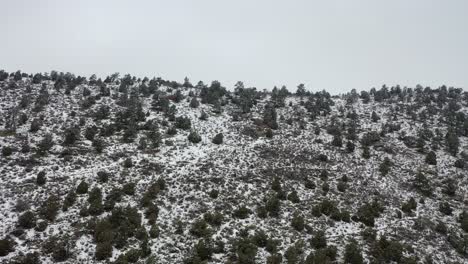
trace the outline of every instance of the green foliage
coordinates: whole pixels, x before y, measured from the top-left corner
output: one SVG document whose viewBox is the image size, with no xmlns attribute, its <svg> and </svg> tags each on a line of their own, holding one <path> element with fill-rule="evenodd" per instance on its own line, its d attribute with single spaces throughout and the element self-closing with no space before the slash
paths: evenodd
<svg viewBox="0 0 468 264">
<path fill-rule="evenodd" d="M 53 138 L 51 134 L 46 134 L 42 139 L 37 145 L 37 151 L 39 155 L 45 155 L 54 145 Z"/>
<path fill-rule="evenodd" d="M 361 249 L 355 240 L 351 240 L 350 242 L 346 244 L 345 248 L 344 257 L 344 263 L 349 264 L 360 264 L 364 263 L 364 260 L 362 255 L 362 251 Z"/>
<path fill-rule="evenodd" d="M 0 239 L 0 257 L 6 256 L 10 253 L 14 251 L 14 242 L 11 240 L 6 238 L 4 239 Z"/>
<path fill-rule="evenodd" d="M 51 236 L 47 241 L 43 243 L 43 251 L 47 254 L 51 254 L 54 261 L 55 262 L 62 262 L 66 260 L 71 256 L 71 251 L 70 253 L 71 246 L 67 237 L 63 237 Z"/>
<path fill-rule="evenodd" d="M 425 161 L 425 162 L 430 165 L 437 165 L 437 159 L 436 155 L 434 151 L 429 152 L 426 156 Z"/>
<path fill-rule="evenodd" d="M 196 245 L 195 244 L 194 250 L 196 254 L 202 261 L 211 259 L 211 257 L 213 253 L 214 250 L 212 245 L 210 241 L 205 239 L 200 239 Z"/>
<path fill-rule="evenodd" d="M 253 243 L 251 239 L 247 238 L 241 238 L 236 241 L 236 242 L 234 246 L 236 253 L 238 261 L 238 263 L 249 264 L 255 264 L 255 257 L 257 253 L 258 249 L 256 245 Z"/>
<path fill-rule="evenodd" d="M 294 190 L 288 194 L 287 199 L 293 203 L 299 203 L 300 201 L 300 199 L 299 198 L 296 190 Z"/>
<path fill-rule="evenodd" d="M 275 195 L 271 195 L 267 200 L 266 203 L 265 208 L 269 215 L 269 216 L 274 217 L 278 217 L 280 212 L 280 202 L 279 198 Z"/>
<path fill-rule="evenodd" d="M 97 174 L 99 182 L 103 183 L 107 183 L 110 177 L 111 176 L 109 172 L 105 171 L 99 171 Z"/>
<path fill-rule="evenodd" d="M 191 121 L 189 117 L 184 117 L 180 116 L 175 119 L 175 127 L 179 129 L 186 130 L 192 129 L 191 128 Z"/>
<path fill-rule="evenodd" d="M 122 192 L 127 195 L 132 196 L 135 194 L 135 187 L 136 187 L 135 183 L 131 182 L 124 184 L 122 188 Z"/>
<path fill-rule="evenodd" d="M 453 210 L 451 206 L 448 202 L 444 201 L 446 202 L 441 202 L 439 205 L 439 211 L 443 213 L 445 215 L 452 215 Z"/>
<path fill-rule="evenodd" d="M 463 230 L 468 233 L 468 211 L 463 211 L 460 215 L 459 220 L 462 230 Z"/>
<path fill-rule="evenodd" d="M 133 162 L 131 157 L 127 157 L 124 161 L 123 163 L 123 167 L 125 168 L 129 168 L 133 167 Z"/>
<path fill-rule="evenodd" d="M 155 238 L 159 237 L 160 233 L 160 230 L 158 226 L 159 225 L 153 224 L 150 229 L 149 234 L 150 237 L 154 239 Z"/>
<path fill-rule="evenodd" d="M 36 225 L 36 217 L 34 213 L 30 211 L 26 211 L 26 212 L 20 215 L 18 219 L 18 226 L 25 229 L 30 229 L 35 227 Z"/>
<path fill-rule="evenodd" d="M 371 115 L 371 119 L 373 123 L 374 121 L 374 123 L 379 121 L 380 119 L 380 118 L 374 110 Z"/>
<path fill-rule="evenodd" d="M 384 207 L 376 200 L 372 201 L 374 202 L 369 203 L 367 202 L 360 207 L 359 207 L 357 212 L 356 214 L 357 220 L 363 223 L 367 226 L 374 226 L 374 222 L 376 217 L 377 219 L 384 210 Z"/>
<path fill-rule="evenodd" d="M 327 245 L 327 241 L 326 236 L 324 231 L 318 230 L 320 231 L 316 231 L 310 242 L 312 247 L 316 248 L 317 249 L 325 248 Z"/>
<path fill-rule="evenodd" d="M 245 206 L 241 206 L 237 208 L 236 208 L 233 213 L 233 216 L 240 219 L 244 219 L 248 217 L 251 213 L 251 210 L 249 209 Z"/>
<path fill-rule="evenodd" d="M 198 143 L 202 141 L 201 136 L 199 136 L 199 135 L 196 131 L 192 130 L 188 136 L 188 140 L 193 143 L 197 144 Z"/>
<path fill-rule="evenodd" d="M 198 108 L 200 103 L 198 101 L 196 98 L 197 97 L 193 97 L 190 102 L 190 107 L 193 108 Z"/>
<path fill-rule="evenodd" d="M 305 226 L 304 218 L 300 213 L 296 212 L 295 212 L 291 221 L 291 225 L 295 230 L 299 231 L 299 232 L 303 230 Z"/>
<path fill-rule="evenodd" d="M 380 239 L 371 244 L 370 251 L 370 255 L 379 263 L 386 263 L 394 261 L 395 262 L 400 263 L 403 257 L 403 252 L 404 246 L 397 241 L 393 240 L 389 240 L 383 235 Z"/>
<path fill-rule="evenodd" d="M 76 193 L 79 194 L 86 194 L 88 191 L 89 186 L 88 183 L 83 180 L 83 182 L 82 180 L 78 186 L 77 185 Z"/>
<path fill-rule="evenodd" d="M 361 139 L 361 143 L 363 146 L 367 146 L 367 147 L 371 146 L 380 141 L 380 137 L 379 133 L 375 132 L 376 131 L 372 131 L 364 134 Z"/>
<path fill-rule="evenodd" d="M 433 191 L 432 185 L 428 178 L 420 171 L 415 175 L 415 176 L 412 182 L 413 182 L 413 187 L 422 194 L 426 196 L 431 196 Z"/>
<path fill-rule="evenodd" d="M 266 263 L 269 264 L 279 264 L 283 263 L 283 258 L 281 254 L 275 253 L 276 254 L 272 254 L 267 257 Z"/>
<path fill-rule="evenodd" d="M 271 129 L 278 129 L 277 119 L 277 115 L 276 110 L 273 106 L 269 105 L 267 105 L 264 110 L 263 117 L 263 123 Z"/>
<path fill-rule="evenodd" d="M 207 237 L 211 232 L 211 230 L 208 226 L 207 222 L 203 219 L 198 219 L 193 223 L 191 228 L 190 231 L 191 234 L 197 237 Z"/>
<path fill-rule="evenodd" d="M 220 226 L 222 223 L 223 219 L 223 215 L 219 212 L 215 212 L 211 213 L 212 212 L 206 212 L 203 217 L 206 222 L 213 226 Z"/>
<path fill-rule="evenodd" d="M 40 186 L 44 185 L 46 182 L 46 175 L 45 171 L 40 171 L 37 175 L 36 180 L 36 184 Z"/>
<path fill-rule="evenodd" d="M 97 243 L 96 246 L 96 250 L 95 254 L 96 260 L 101 261 L 109 258 L 112 257 L 112 253 L 113 249 L 112 245 L 110 242 L 106 241 L 106 242 Z"/>
<path fill-rule="evenodd" d="M 95 241 L 99 243 L 107 242 L 113 244 L 116 248 L 121 248 L 127 244 L 127 240 L 132 237 L 136 236 L 138 231 L 141 226 L 141 216 L 136 208 L 128 206 L 124 208 L 120 207 L 116 207 L 112 210 L 111 214 L 104 218 L 98 221 L 93 225 L 92 229 L 94 236 Z"/>
<path fill-rule="evenodd" d="M 76 200 L 76 194 L 74 190 L 73 189 L 69 191 L 65 197 L 62 209 L 64 210 L 62 211 L 67 211 L 69 207 L 73 206 Z"/>
<path fill-rule="evenodd" d="M 54 221 L 59 211 L 60 205 L 60 200 L 58 196 L 54 195 L 50 195 L 42 204 L 40 208 L 39 207 L 39 212 L 40 216 L 52 222 Z"/>
<path fill-rule="evenodd" d="M 407 201 L 408 202 L 403 203 L 402 207 L 402 211 L 408 214 L 409 214 L 414 210 L 416 210 L 417 206 L 416 200 L 412 197 Z"/>
<path fill-rule="evenodd" d="M 323 199 L 319 204 L 315 205 L 312 209 L 312 214 L 317 217 L 321 216 L 323 214 L 327 216 L 329 216 L 333 213 L 339 211 L 336 205 L 336 202 L 327 199 Z"/>
<path fill-rule="evenodd" d="M 88 209 L 89 214 L 95 216 L 102 214 L 104 210 L 103 208 L 102 201 L 102 194 L 101 190 L 97 187 L 94 187 L 89 194 L 88 198 L 88 202 L 90 205 Z"/>
<path fill-rule="evenodd" d="M 264 230 L 257 230 L 253 236 L 252 239 L 253 243 L 255 243 L 255 245 L 261 248 L 265 248 L 267 245 L 268 237 Z"/>
<path fill-rule="evenodd" d="M 218 145 L 223 143 L 223 135 L 222 133 L 218 133 L 212 140 L 212 144 L 213 143 Z"/>
<path fill-rule="evenodd" d="M 392 164 L 392 163 L 389 158 L 385 157 L 384 161 L 379 165 L 379 170 L 382 175 L 382 176 L 386 176 L 390 171 Z"/>
</svg>

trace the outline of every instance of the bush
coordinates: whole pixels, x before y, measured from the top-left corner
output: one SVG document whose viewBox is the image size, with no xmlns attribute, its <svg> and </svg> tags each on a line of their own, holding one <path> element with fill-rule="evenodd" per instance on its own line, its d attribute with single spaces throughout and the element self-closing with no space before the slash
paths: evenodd
<svg viewBox="0 0 468 264">
<path fill-rule="evenodd" d="M 223 143 L 223 134 L 221 133 L 219 133 L 213 138 L 212 143 L 213 143 L 218 145 Z"/>
<path fill-rule="evenodd" d="M 234 217 L 241 219 L 244 219 L 248 217 L 251 212 L 251 210 L 244 206 L 241 206 L 236 209 L 235 209 L 233 213 Z"/>
<path fill-rule="evenodd" d="M 97 187 L 94 187 L 89 194 L 88 199 L 88 201 L 90 205 L 88 209 L 89 214 L 94 216 L 99 215 L 103 212 L 102 198 L 102 194 L 101 190 Z"/>
<path fill-rule="evenodd" d="M 436 155 L 434 151 L 429 152 L 426 156 L 425 161 L 425 162 L 430 165 L 437 165 L 437 159 Z"/>
<path fill-rule="evenodd" d="M 65 197 L 62 209 L 65 211 L 75 203 L 76 199 L 76 194 L 74 190 L 70 190 L 66 196 Z"/>
<path fill-rule="evenodd" d="M 341 181 L 339 182 L 338 182 L 337 186 L 337 190 L 340 192 L 345 192 L 347 188 L 347 184 L 345 182 Z"/>
<path fill-rule="evenodd" d="M 13 149 L 12 148 L 8 146 L 4 146 L 2 149 L 2 155 L 5 157 L 12 155 L 13 151 Z"/>
<path fill-rule="evenodd" d="M 122 189 L 123 193 L 127 195 L 132 196 L 135 194 L 135 185 L 136 187 L 135 183 L 132 182 L 124 184 Z"/>
<path fill-rule="evenodd" d="M 324 231 L 317 231 L 312 238 L 310 242 L 312 247 L 316 248 L 314 249 L 319 249 L 324 248 L 327 246 L 327 242 L 326 237 Z"/>
<path fill-rule="evenodd" d="M 99 181 L 99 182 L 103 183 L 107 183 L 109 179 L 110 175 L 111 174 L 105 171 L 99 171 L 97 174 Z"/>
<path fill-rule="evenodd" d="M 460 215 L 459 220 L 462 230 L 463 230 L 468 233 L 468 211 L 463 211 Z"/>
<path fill-rule="evenodd" d="M 252 243 L 251 239 L 246 238 L 242 238 L 237 241 L 236 240 L 235 246 L 237 258 L 239 263 L 248 264 L 254 264 L 255 262 L 255 257 L 257 253 L 258 249 L 256 245 Z"/>
<path fill-rule="evenodd" d="M 213 248 L 211 244 L 208 240 L 202 239 L 201 238 L 195 246 L 194 249 L 196 256 L 198 256 L 201 261 L 205 261 L 211 259 L 211 257 L 213 253 Z"/>
<path fill-rule="evenodd" d="M 387 157 L 386 157 L 383 162 L 379 165 L 379 170 L 382 175 L 382 176 L 386 176 L 390 171 L 392 163 Z"/>
<path fill-rule="evenodd" d="M 159 227 L 155 224 L 153 224 L 150 229 L 149 234 L 150 237 L 154 239 L 155 238 L 159 237 L 160 233 L 160 231 Z"/>
<path fill-rule="evenodd" d="M 204 220 L 208 223 L 213 226 L 220 226 L 223 220 L 223 216 L 220 212 L 216 212 L 212 213 L 208 212 L 204 214 Z"/>
<path fill-rule="evenodd" d="M 300 201 L 300 199 L 299 198 L 296 190 L 294 190 L 288 194 L 287 199 L 293 203 L 299 203 Z"/>
<path fill-rule="evenodd" d="M 60 198 L 54 195 L 50 195 L 47 200 L 44 201 L 39 209 L 39 214 L 45 219 L 52 222 L 54 221 L 58 213 L 60 206 Z"/>
<path fill-rule="evenodd" d="M 48 226 L 48 222 L 44 220 L 39 220 L 38 222 L 37 220 L 37 224 L 35 228 L 35 229 L 37 232 L 41 232 L 45 231 Z"/>
<path fill-rule="evenodd" d="M 0 257 L 6 256 L 10 253 L 14 251 L 14 242 L 9 239 L 5 238 L 6 239 L 0 239 Z"/>
<path fill-rule="evenodd" d="M 123 167 L 125 168 L 129 168 L 133 167 L 133 162 L 131 158 L 129 157 L 125 159 L 123 163 Z"/>
<path fill-rule="evenodd" d="M 208 119 L 208 116 L 206 112 L 202 110 L 202 111 L 199 118 L 200 120 L 205 121 Z"/>
<path fill-rule="evenodd" d="M 422 172 L 418 172 L 415 176 L 413 180 L 413 186 L 417 191 L 426 196 L 431 196 L 433 191 L 431 182 L 429 180 Z"/>
<path fill-rule="evenodd" d="M 403 246 L 397 241 L 392 240 L 388 240 L 385 236 L 381 236 L 381 238 L 373 243 L 370 248 L 370 255 L 379 263 L 384 263 L 395 262 L 400 263 L 403 257 Z"/>
<path fill-rule="evenodd" d="M 36 184 L 40 186 L 44 185 L 46 182 L 46 173 L 44 171 L 40 171 L 37 175 L 36 180 Z"/>
<path fill-rule="evenodd" d="M 202 139 L 201 138 L 198 134 L 197 132 L 192 130 L 188 136 L 188 140 L 191 142 L 196 144 L 197 143 L 201 142 Z"/>
<path fill-rule="evenodd" d="M 362 255 L 362 251 L 355 240 L 351 240 L 345 247 L 344 258 L 344 263 L 349 264 L 360 264 L 364 263 L 364 261 Z"/>
<path fill-rule="evenodd" d="M 27 254 L 23 256 L 19 256 L 16 260 L 13 261 L 14 264 L 39 264 L 41 263 L 40 256 L 38 252 L 34 252 L 30 253 L 27 253 Z"/>
<path fill-rule="evenodd" d="M 271 217 L 275 217 L 279 216 L 280 210 L 280 201 L 278 197 L 274 195 L 271 195 L 266 202 L 265 208 L 268 213 Z"/>
<path fill-rule="evenodd" d="M 137 249 L 129 249 L 125 255 L 125 259 L 130 263 L 134 263 L 138 261 L 138 260 L 141 256 L 141 252 Z"/>
<path fill-rule="evenodd" d="M 77 186 L 76 193 L 79 194 L 86 194 L 88 191 L 89 185 L 85 181 L 81 181 L 79 185 Z"/>
<path fill-rule="evenodd" d="M 196 98 L 197 97 L 193 97 L 190 102 L 190 107 L 193 108 L 198 108 L 200 103 L 198 101 Z"/>
<path fill-rule="evenodd" d="M 351 141 L 347 141 L 346 145 L 346 149 L 349 153 L 354 152 L 355 148 L 355 144 Z"/>
<path fill-rule="evenodd" d="M 378 132 L 372 131 L 363 135 L 361 139 L 361 144 L 364 146 L 370 146 L 380 141 L 380 136 Z"/>
<path fill-rule="evenodd" d="M 447 202 L 441 202 L 439 205 L 439 211 L 443 213 L 445 215 L 452 215 L 453 210 L 449 203 Z"/>
<path fill-rule="evenodd" d="M 96 260 L 101 261 L 109 258 L 112 257 L 112 253 L 113 249 L 112 244 L 109 242 L 101 242 L 96 244 L 96 250 L 95 254 Z"/>
<path fill-rule="evenodd" d="M 36 225 L 36 217 L 34 213 L 30 211 L 26 211 L 26 212 L 19 216 L 18 221 L 18 226 L 25 229 L 30 229 L 35 227 Z"/>
<path fill-rule="evenodd" d="M 177 134 L 177 128 L 173 126 L 168 128 L 166 134 L 167 132 L 167 134 L 172 136 Z"/>
<path fill-rule="evenodd" d="M 402 205 L 402 211 L 408 214 L 409 214 L 414 210 L 417 208 L 417 204 L 414 198 L 412 196 L 407 202 Z"/>
<path fill-rule="evenodd" d="M 175 121 L 175 127 L 179 129 L 188 130 L 191 128 L 191 122 L 190 118 L 186 117 L 177 117 Z"/>
<path fill-rule="evenodd" d="M 375 218 L 379 217 L 382 212 L 383 212 L 384 208 L 382 207 L 378 201 L 375 200 L 371 203 L 367 203 L 367 202 L 359 208 L 356 214 L 357 220 L 361 222 L 367 226 L 374 226 L 374 224 Z"/>
<path fill-rule="evenodd" d="M 210 198 L 215 199 L 218 197 L 219 193 L 219 191 L 215 189 L 212 189 L 209 193 Z"/>
<path fill-rule="evenodd" d="M 305 225 L 303 216 L 300 214 L 296 212 L 297 213 L 294 213 L 291 223 L 291 226 L 299 232 L 303 230 Z"/>
<path fill-rule="evenodd" d="M 197 220 L 193 223 L 191 228 L 190 231 L 191 234 L 197 237 L 207 237 L 211 232 L 210 228 L 208 227 L 207 223 L 204 219 L 200 219 L 198 220 Z"/>
<path fill-rule="evenodd" d="M 323 199 L 319 204 L 315 205 L 312 209 L 312 214 L 317 217 L 319 217 L 323 214 L 327 216 L 329 216 L 333 213 L 337 211 L 339 211 L 336 205 L 336 203 L 327 199 Z"/>
</svg>

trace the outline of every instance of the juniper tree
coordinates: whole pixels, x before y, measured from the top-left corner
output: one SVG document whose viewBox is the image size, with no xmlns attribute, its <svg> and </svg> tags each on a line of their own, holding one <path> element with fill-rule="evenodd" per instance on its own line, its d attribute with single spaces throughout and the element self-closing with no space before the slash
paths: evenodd
<svg viewBox="0 0 468 264">
<path fill-rule="evenodd" d="M 212 140 L 212 144 L 213 143 L 218 145 L 223 143 L 223 135 L 222 133 L 218 133 Z"/>
<path fill-rule="evenodd" d="M 270 105 L 266 105 L 264 110 L 263 117 L 263 121 L 265 125 L 272 129 L 278 129 L 277 116 L 276 109 Z"/>
</svg>

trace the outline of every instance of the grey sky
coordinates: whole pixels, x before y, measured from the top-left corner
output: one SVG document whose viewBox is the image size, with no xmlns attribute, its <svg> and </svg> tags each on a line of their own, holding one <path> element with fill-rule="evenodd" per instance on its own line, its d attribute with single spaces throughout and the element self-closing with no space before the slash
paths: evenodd
<svg viewBox="0 0 468 264">
<path fill-rule="evenodd" d="M 79 75 L 89 76 L 93 73 L 103 76 L 114 72 L 129 73 L 139 76 L 160 76 L 167 79 L 181 81 L 187 75 L 192 82 L 218 80 L 230 89 L 237 80 L 242 80 L 248 86 L 271 89 L 275 85 L 285 85 L 292 91 L 302 81 L 310 91 L 325 89 L 335 93 L 348 91 L 354 87 L 358 90 L 396 84 L 413 86 L 419 83 L 435 87 L 444 84 L 457 87 L 468 88 L 468 1 L 464 0 L 302 0 L 246 0 L 226 1 L 222 0 L 118 1 L 114 0 L 100 1 L 95 0 L 61 1 L 16 0 L 1 2 L 0 68 L 10 71 L 19 69 L 29 72 L 69 71 Z"/>
</svg>

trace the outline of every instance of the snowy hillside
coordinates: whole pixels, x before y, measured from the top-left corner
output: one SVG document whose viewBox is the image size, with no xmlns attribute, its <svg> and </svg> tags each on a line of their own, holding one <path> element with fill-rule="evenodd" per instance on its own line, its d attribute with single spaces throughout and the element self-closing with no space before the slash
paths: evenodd
<svg viewBox="0 0 468 264">
<path fill-rule="evenodd" d="M 7 73 L 0 71 L 0 263 L 358 263 L 468 263 L 468 93 L 458 88 L 384 87 L 366 92 L 353 92 L 333 97 L 326 92 L 307 92 L 301 85 L 297 92 L 282 88 L 267 92 L 245 87 L 239 82 L 234 89 L 226 89 L 218 82 L 193 85 L 187 79 L 182 83 L 160 79 L 138 79 L 129 75 L 121 77 L 115 74 L 104 79 L 78 77 L 68 73 L 33 74 Z"/>
</svg>

